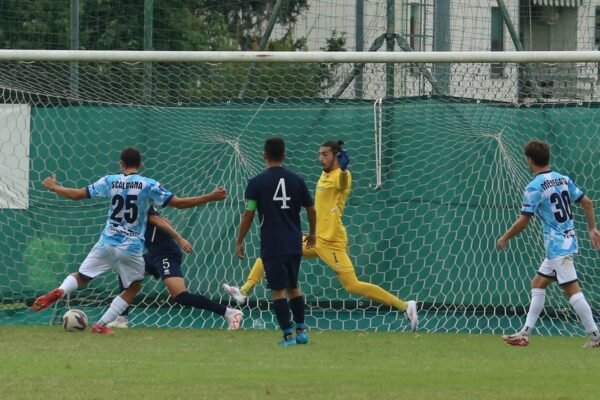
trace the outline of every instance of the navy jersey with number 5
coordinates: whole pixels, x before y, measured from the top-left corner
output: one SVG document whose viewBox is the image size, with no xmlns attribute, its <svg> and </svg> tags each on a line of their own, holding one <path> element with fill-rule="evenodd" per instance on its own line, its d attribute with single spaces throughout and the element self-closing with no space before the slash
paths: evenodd
<svg viewBox="0 0 600 400">
<path fill-rule="evenodd" d="M 314 204 L 305 182 L 301 177 L 283 167 L 271 167 L 249 180 L 245 195 L 246 200 L 256 200 L 260 224 L 261 250 L 261 257 L 264 258 L 302 254 L 302 235 L 300 219 L 301 207 L 308 207 Z"/>
</svg>

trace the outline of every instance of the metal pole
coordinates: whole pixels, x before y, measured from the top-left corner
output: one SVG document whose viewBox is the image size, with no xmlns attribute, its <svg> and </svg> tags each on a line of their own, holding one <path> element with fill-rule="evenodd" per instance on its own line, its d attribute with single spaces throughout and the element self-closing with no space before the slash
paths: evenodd
<svg viewBox="0 0 600 400">
<path fill-rule="evenodd" d="M 360 52 L 364 51 L 364 0 L 356 0 L 356 17 L 355 34 L 356 40 L 355 47 L 355 51 Z M 355 88 L 355 98 L 363 98 L 363 77 L 362 68 L 356 73 Z"/>
<path fill-rule="evenodd" d="M 440 86 L 433 75 L 427 68 L 423 63 L 417 64 L 419 71 L 431 85 L 433 90 L 436 94 L 443 95 L 448 93 Z M 406 52 L 412 52 L 414 51 L 410 45 L 410 44 L 403 35 L 397 35 L 396 38 L 398 44 L 401 49 Z"/>
<path fill-rule="evenodd" d="M 338 89 L 332 96 L 334 98 L 338 98 L 346 89 L 354 79 L 360 75 L 362 76 L 362 72 L 365 64 L 363 63 L 355 63 L 351 74 L 347 76 Z M 375 52 L 380 49 L 383 45 L 386 35 L 382 34 L 377 38 L 375 40 L 369 48 L 368 52 Z"/>
<path fill-rule="evenodd" d="M 153 48 L 152 37 L 153 39 L 153 0 L 144 0 L 144 35 L 143 46 L 145 51 L 151 51 Z M 152 97 L 152 77 L 153 67 L 151 62 L 144 62 L 144 78 L 143 95 L 144 101 L 149 102 Z"/>
<path fill-rule="evenodd" d="M 433 50 L 439 52 L 450 51 L 450 0 L 435 0 L 434 19 L 434 37 Z M 439 64 L 434 66 L 433 70 L 433 74 L 440 90 L 445 93 L 449 93 L 450 81 L 450 64 Z"/>
<path fill-rule="evenodd" d="M 504 0 L 497 0 L 497 3 L 502 13 L 504 22 L 508 30 L 511 37 L 513 43 L 517 51 L 524 51 L 524 49 L 516 29 L 509 14 Z M 525 74 L 527 78 L 531 83 L 534 96 L 535 96 L 536 100 L 540 100 L 542 98 L 540 89 L 536 79 L 530 67 L 526 63 L 525 68 Z"/>
<path fill-rule="evenodd" d="M 122 51 L 68 50 L 22 50 L 0 49 L 0 61 L 41 61 L 64 62 L 74 61 L 85 62 L 167 62 L 190 63 L 208 62 L 219 63 L 227 62 L 236 63 L 249 63 L 253 62 L 274 63 L 459 63 L 590 63 L 600 63 L 600 51 L 515 51 L 493 52 L 488 51 L 416 52 L 363 52 L 345 51 L 335 52 L 313 51 L 300 52 L 294 51 L 263 52 L 247 51 Z"/>
<path fill-rule="evenodd" d="M 79 0 L 71 0 L 70 19 L 70 50 L 79 50 Z M 71 96 L 77 98 L 79 94 L 79 72 L 78 67 L 79 65 L 77 61 L 72 61 L 69 66 L 70 74 L 70 90 Z"/>
<path fill-rule="evenodd" d="M 395 42 L 394 38 L 395 30 L 395 0 L 387 0 L 387 17 L 386 40 L 386 51 L 390 52 L 394 51 Z M 386 63 L 386 98 L 394 98 L 394 64 L 390 63 Z"/>
<path fill-rule="evenodd" d="M 280 8 L 284 0 L 277 0 L 270 17 L 268 21 L 266 29 L 259 43 L 258 51 L 263 51 L 267 44 L 273 29 L 278 17 Z M 243 99 L 248 86 L 253 76 L 256 67 L 256 63 L 252 63 L 249 69 L 245 82 L 240 91 L 238 98 Z"/>
</svg>

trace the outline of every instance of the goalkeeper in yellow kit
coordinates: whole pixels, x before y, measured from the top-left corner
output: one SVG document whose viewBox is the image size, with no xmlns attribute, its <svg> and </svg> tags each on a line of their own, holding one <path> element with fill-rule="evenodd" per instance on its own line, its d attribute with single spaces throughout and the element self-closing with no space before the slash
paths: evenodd
<svg viewBox="0 0 600 400">
<path fill-rule="evenodd" d="M 414 332 L 417 328 L 418 324 L 417 306 L 415 301 L 403 301 L 380 287 L 357 279 L 354 267 L 348 255 L 346 230 L 341 220 L 344 208 L 351 189 L 352 180 L 351 173 L 347 169 L 349 162 L 349 157 L 346 151 L 342 149 L 343 141 L 328 141 L 319 148 L 319 160 L 323 168 L 321 176 L 317 183 L 315 197 L 315 207 L 317 212 L 316 247 L 310 248 L 304 246 L 302 256 L 307 259 L 319 257 L 336 272 L 337 276 L 345 290 L 350 293 L 363 296 L 382 304 L 393 307 L 405 313 Z M 259 258 L 255 263 L 244 285 L 240 288 L 224 284 L 223 289 L 240 304 L 244 304 L 248 295 L 264 276 L 263 261 Z"/>
</svg>

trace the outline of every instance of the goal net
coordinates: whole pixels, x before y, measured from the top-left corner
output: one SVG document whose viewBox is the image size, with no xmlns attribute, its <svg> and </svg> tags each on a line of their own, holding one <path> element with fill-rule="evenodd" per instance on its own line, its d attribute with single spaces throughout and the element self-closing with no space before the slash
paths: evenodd
<svg viewBox="0 0 600 400">
<path fill-rule="evenodd" d="M 137 146 L 143 154 L 143 174 L 155 178 L 180 197 L 208 193 L 218 186 L 226 186 L 228 199 L 189 210 L 163 209 L 164 214 L 194 246 L 194 252 L 184 258 L 183 267 L 189 292 L 200 292 L 220 303 L 234 305 L 222 291 L 221 283 L 242 284 L 259 252 L 258 224 L 254 224 L 246 243 L 247 259 L 240 263 L 234 255 L 234 245 L 248 179 L 263 169 L 262 146 L 266 137 L 281 136 L 287 143 L 286 166 L 304 176 L 312 192 L 321 172 L 317 152 L 324 141 L 342 139 L 350 155 L 353 187 L 342 218 L 349 236 L 349 254 L 360 280 L 374 283 L 403 299 L 416 299 L 421 307 L 421 329 L 433 332 L 500 332 L 521 327 L 529 301 L 529 283 L 545 254 L 538 219 L 502 252 L 496 251 L 495 242 L 519 214 L 523 190 L 530 179 L 521 146 L 533 137 L 550 143 L 553 168 L 571 176 L 591 198 L 600 198 L 599 100 L 596 63 L 392 63 L 211 62 L 91 62 L 0 61 L 0 323 L 47 323 L 60 316 L 66 307 L 83 308 L 94 321 L 118 292 L 117 275 L 108 272 L 49 311 L 33 314 L 27 307 L 35 297 L 57 287 L 68 273 L 75 272 L 96 241 L 107 218 L 105 201 L 69 201 L 43 189 L 42 179 L 55 173 L 60 184 L 80 189 L 109 173 L 118 172 L 119 151 L 126 146 Z M 401 331 L 410 329 L 401 313 L 346 292 L 329 266 L 318 260 L 302 261 L 300 283 L 307 300 L 307 322 L 310 327 L 325 329 Z M 224 320 L 208 312 L 181 307 L 170 300 L 162 282 L 148 278 L 129 315 L 133 326 L 222 328 Z M 590 246 L 581 209 L 574 206 L 580 249 L 576 262 L 581 284 L 594 311 L 600 310 L 599 257 Z M 549 292 L 537 332 L 544 334 L 582 334 L 580 323 L 556 285 Z M 259 284 L 245 307 L 244 328 L 276 328 L 265 283 Z M 361 96 L 357 96 L 356 76 L 362 81 Z"/>
</svg>

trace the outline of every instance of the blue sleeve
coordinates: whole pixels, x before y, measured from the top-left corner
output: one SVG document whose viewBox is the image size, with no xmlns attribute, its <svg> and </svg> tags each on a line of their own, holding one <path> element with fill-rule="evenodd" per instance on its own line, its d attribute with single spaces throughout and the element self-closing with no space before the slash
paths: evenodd
<svg viewBox="0 0 600 400">
<path fill-rule="evenodd" d="M 575 202 L 580 202 L 582 199 L 584 195 L 583 191 L 578 188 L 573 181 L 569 178 L 568 179 L 568 183 L 569 197 Z"/>
<path fill-rule="evenodd" d="M 154 181 L 149 181 L 150 190 L 149 197 L 151 204 L 158 206 L 166 206 L 173 197 L 175 195 L 163 187 L 158 182 Z"/>
<path fill-rule="evenodd" d="M 258 191 L 257 186 L 258 186 L 255 179 L 250 179 L 247 186 L 245 193 L 245 199 L 250 200 L 258 200 Z"/>
<path fill-rule="evenodd" d="M 521 210 L 521 215 L 534 215 L 535 212 L 542 198 L 542 192 L 537 188 L 533 186 L 528 186 L 525 190 L 523 198 L 523 202 Z"/>
<path fill-rule="evenodd" d="M 87 186 L 86 190 L 89 198 L 108 198 L 110 190 L 109 189 L 108 176 L 104 176 L 94 183 Z"/>
<path fill-rule="evenodd" d="M 302 200 L 301 205 L 304 207 L 309 207 L 314 205 L 314 202 L 305 182 L 303 178 L 300 178 L 300 180 L 302 191 Z"/>
</svg>

